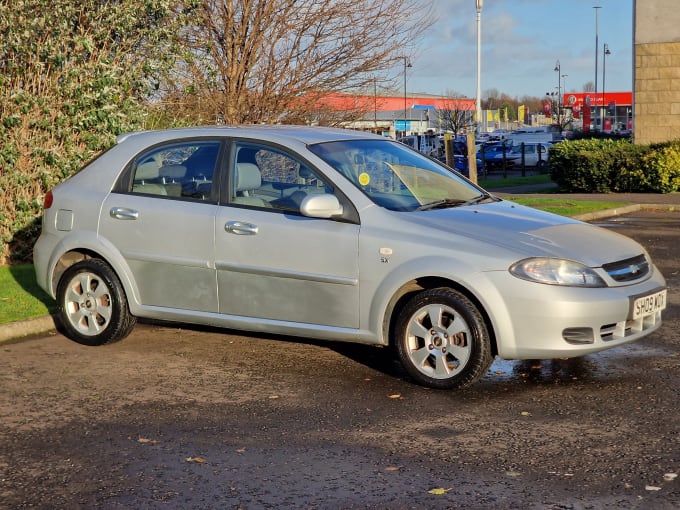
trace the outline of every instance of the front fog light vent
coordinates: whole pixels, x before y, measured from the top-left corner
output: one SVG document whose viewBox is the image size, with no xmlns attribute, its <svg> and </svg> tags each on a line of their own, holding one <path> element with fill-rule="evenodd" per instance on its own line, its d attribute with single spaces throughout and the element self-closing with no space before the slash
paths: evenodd
<svg viewBox="0 0 680 510">
<path fill-rule="evenodd" d="M 563 337 L 565 341 L 571 344 L 590 344 L 594 343 L 594 333 L 592 328 L 581 327 L 583 328 L 568 328 L 562 331 Z"/>
</svg>

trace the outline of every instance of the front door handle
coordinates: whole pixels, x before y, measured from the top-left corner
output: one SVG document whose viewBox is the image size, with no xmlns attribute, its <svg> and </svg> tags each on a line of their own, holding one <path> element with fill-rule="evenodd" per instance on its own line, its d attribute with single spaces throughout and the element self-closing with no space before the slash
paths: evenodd
<svg viewBox="0 0 680 510">
<path fill-rule="evenodd" d="M 224 227 L 226 232 L 238 235 L 255 235 L 258 233 L 258 229 L 257 225 L 252 224 L 244 222 L 236 221 L 228 221 Z"/>
<path fill-rule="evenodd" d="M 110 211 L 110 216 L 113 218 L 123 220 L 136 220 L 139 216 L 139 212 L 135 210 L 126 208 L 117 207 L 113 207 Z"/>
</svg>

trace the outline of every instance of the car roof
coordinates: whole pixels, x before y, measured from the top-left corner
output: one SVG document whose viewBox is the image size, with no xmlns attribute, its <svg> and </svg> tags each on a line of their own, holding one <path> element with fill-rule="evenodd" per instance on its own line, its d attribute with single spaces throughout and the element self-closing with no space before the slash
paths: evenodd
<svg viewBox="0 0 680 510">
<path fill-rule="evenodd" d="M 289 142 L 294 141 L 305 144 L 312 144 L 320 142 L 365 139 L 385 139 L 385 137 L 368 133 L 346 129 L 312 126 L 284 125 L 243 125 L 233 126 L 202 126 L 152 131 L 143 131 L 127 133 L 118 136 L 116 142 L 120 144 L 130 140 L 152 142 L 174 139 L 201 137 L 218 137 L 225 136 L 265 139 L 275 142 Z"/>
</svg>

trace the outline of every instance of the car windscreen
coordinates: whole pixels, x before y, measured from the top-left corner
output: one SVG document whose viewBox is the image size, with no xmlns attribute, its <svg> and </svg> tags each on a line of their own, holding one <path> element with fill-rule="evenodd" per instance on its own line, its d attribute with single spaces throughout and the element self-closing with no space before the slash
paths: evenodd
<svg viewBox="0 0 680 510">
<path fill-rule="evenodd" d="M 375 203 L 390 210 L 401 211 L 409 211 L 426 208 L 431 204 L 445 204 L 454 205 L 466 203 L 482 195 L 483 191 L 446 167 L 410 148 L 402 144 L 387 140 L 350 140 L 327 142 L 310 145 L 309 149 L 343 175 Z"/>
</svg>

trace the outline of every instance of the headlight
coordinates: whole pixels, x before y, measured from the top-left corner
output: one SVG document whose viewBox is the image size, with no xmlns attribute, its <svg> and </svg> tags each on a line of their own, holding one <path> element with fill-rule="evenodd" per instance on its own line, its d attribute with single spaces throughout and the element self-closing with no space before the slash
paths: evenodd
<svg viewBox="0 0 680 510">
<path fill-rule="evenodd" d="M 591 287 L 605 287 L 606 283 L 590 268 L 582 264 L 573 261 L 548 258 L 530 258 L 518 262 L 509 268 L 511 274 L 519 278 L 540 283 L 555 285 Z"/>
</svg>

